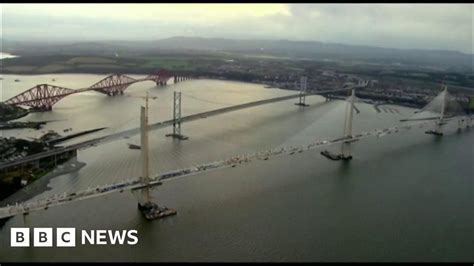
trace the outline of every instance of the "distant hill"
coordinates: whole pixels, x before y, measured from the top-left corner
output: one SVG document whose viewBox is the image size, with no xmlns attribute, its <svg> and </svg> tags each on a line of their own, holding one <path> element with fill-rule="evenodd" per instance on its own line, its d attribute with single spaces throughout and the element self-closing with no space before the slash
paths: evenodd
<svg viewBox="0 0 474 266">
<path fill-rule="evenodd" d="M 323 58 L 345 60 L 343 59 L 356 60 L 374 60 L 387 63 L 420 64 L 454 66 L 472 67 L 474 56 L 455 51 L 410 49 L 412 50 L 383 48 L 378 47 L 351 45 L 332 43 L 327 43 L 312 41 L 267 40 L 234 40 L 218 38 L 206 38 L 174 37 L 153 42 L 157 48 L 166 49 L 179 49 L 211 51 L 220 51 L 275 55 L 300 58 L 319 59 Z"/>
<path fill-rule="evenodd" d="M 204 52 L 209 53 L 224 52 L 257 55 L 268 55 L 280 57 L 301 58 L 321 60 L 326 59 L 346 61 L 361 61 L 388 64 L 396 64 L 421 65 L 445 68 L 471 70 L 472 72 L 474 56 L 455 51 L 408 49 L 398 49 L 330 43 L 311 41 L 267 40 L 244 40 L 217 38 L 173 37 L 154 41 L 108 41 L 86 42 L 55 44 L 18 42 L 2 40 L 2 51 L 13 53 L 25 54 L 106 54 L 110 55 L 118 51 L 131 54 L 144 54 L 168 51 Z"/>
</svg>

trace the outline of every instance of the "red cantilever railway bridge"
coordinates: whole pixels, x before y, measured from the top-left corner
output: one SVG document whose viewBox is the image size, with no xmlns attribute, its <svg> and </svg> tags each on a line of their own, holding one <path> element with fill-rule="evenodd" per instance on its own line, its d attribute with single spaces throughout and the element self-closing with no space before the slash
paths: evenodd
<svg viewBox="0 0 474 266">
<path fill-rule="evenodd" d="M 157 86 L 165 86 L 170 78 L 174 78 L 174 83 L 190 79 L 188 76 L 177 75 L 162 69 L 142 79 L 137 79 L 121 74 L 113 74 L 106 77 L 100 81 L 87 88 L 73 89 L 47 84 L 39 84 L 32 88 L 5 101 L 6 104 L 18 106 L 17 105 L 30 107 L 33 111 L 47 111 L 52 110 L 52 106 L 65 97 L 70 95 L 87 91 L 96 91 L 111 96 L 121 94 L 132 84 L 143 81 L 151 81 L 155 82 Z"/>
</svg>

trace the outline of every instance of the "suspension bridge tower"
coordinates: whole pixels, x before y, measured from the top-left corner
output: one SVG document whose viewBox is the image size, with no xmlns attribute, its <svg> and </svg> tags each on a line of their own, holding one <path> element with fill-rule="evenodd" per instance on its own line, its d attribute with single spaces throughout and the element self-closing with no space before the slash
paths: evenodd
<svg viewBox="0 0 474 266">
<path fill-rule="evenodd" d="M 173 133 L 166 134 L 167 137 L 171 137 L 176 138 L 180 140 L 184 140 L 188 139 L 188 137 L 181 134 L 181 92 L 176 92 L 175 90 L 174 94 L 173 107 Z"/>
<path fill-rule="evenodd" d="M 295 105 L 304 106 L 304 107 L 309 106 L 309 105 L 305 103 L 306 96 L 307 90 L 307 78 L 306 76 L 302 76 L 300 80 L 300 87 L 299 102 L 297 103 L 295 103 Z"/>
</svg>

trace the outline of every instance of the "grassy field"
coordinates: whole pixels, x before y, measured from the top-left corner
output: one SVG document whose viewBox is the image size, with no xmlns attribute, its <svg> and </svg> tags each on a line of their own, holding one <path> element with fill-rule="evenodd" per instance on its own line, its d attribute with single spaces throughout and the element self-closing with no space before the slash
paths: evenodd
<svg viewBox="0 0 474 266">
<path fill-rule="evenodd" d="M 193 70 L 195 67 L 190 60 L 186 59 L 166 59 L 168 58 L 161 59 L 153 58 L 155 59 L 151 59 L 141 67 L 150 68 L 163 68 L 173 70 Z"/>
<path fill-rule="evenodd" d="M 395 78 L 399 80 L 409 80 L 413 83 L 427 84 L 432 83 L 439 83 L 442 79 L 451 86 L 474 88 L 474 75 L 470 73 L 451 73 L 427 70 L 422 68 L 408 69 L 398 66 L 383 66 L 376 64 L 366 64 L 361 61 L 345 62 L 331 62 L 308 60 L 292 60 L 281 57 L 248 55 L 217 52 L 213 54 L 200 54 L 168 52 L 167 53 L 139 54 L 130 53 L 118 56 L 114 54 L 109 56 L 77 55 L 52 55 L 30 56 L 3 59 L 0 71 L 5 74 L 34 74 L 57 73 L 84 73 L 107 74 L 111 72 L 137 74 L 148 74 L 159 69 L 166 69 L 177 72 L 182 71 L 192 72 L 198 75 L 203 75 L 219 73 L 232 77 L 260 73 L 257 75 L 285 75 L 289 73 L 295 74 L 325 68 L 337 70 L 338 72 L 349 73 L 377 79 Z"/>
<path fill-rule="evenodd" d="M 48 65 L 35 69 L 36 72 L 43 73 L 51 73 L 59 71 L 64 71 L 72 68 L 73 67 L 63 64 L 48 64 Z"/>
<path fill-rule="evenodd" d="M 147 73 L 154 70 L 163 68 L 171 70 L 193 70 L 200 66 L 209 66 L 217 60 L 213 58 L 197 59 L 192 57 L 172 56 L 134 57 L 136 58 L 118 57 L 79 56 L 64 57 L 60 59 L 56 57 L 39 56 L 26 59 L 22 57 L 3 60 L 3 66 L 1 71 L 6 74 L 33 74 L 56 73 L 70 73 L 87 71 L 91 73 L 102 73 L 112 70 L 120 70 L 134 72 L 140 72 Z"/>
<path fill-rule="evenodd" d="M 65 63 L 74 65 L 81 64 L 115 64 L 116 62 L 117 61 L 109 58 L 95 57 L 75 57 L 70 59 Z"/>
</svg>

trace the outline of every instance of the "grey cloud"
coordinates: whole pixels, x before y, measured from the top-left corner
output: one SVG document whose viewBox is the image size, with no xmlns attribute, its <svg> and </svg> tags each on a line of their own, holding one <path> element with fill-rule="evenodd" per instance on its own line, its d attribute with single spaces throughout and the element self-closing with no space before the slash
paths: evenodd
<svg viewBox="0 0 474 266">
<path fill-rule="evenodd" d="M 473 5 L 429 5 L 383 4 L 379 5 L 353 4 L 288 4 L 289 15 L 277 14 L 260 17 L 248 17 L 222 21 L 218 20 L 203 24 L 177 20 L 165 21 L 161 17 L 136 20 L 117 17 L 85 19 L 80 13 L 65 17 L 61 17 L 54 14 L 36 13 L 2 12 L 2 38 L 15 38 L 85 39 L 91 40 L 96 39 L 156 39 L 183 35 L 209 37 L 281 39 L 308 40 L 398 48 L 434 49 L 455 50 L 472 53 L 473 45 Z"/>
</svg>

